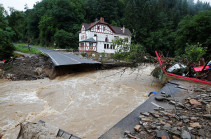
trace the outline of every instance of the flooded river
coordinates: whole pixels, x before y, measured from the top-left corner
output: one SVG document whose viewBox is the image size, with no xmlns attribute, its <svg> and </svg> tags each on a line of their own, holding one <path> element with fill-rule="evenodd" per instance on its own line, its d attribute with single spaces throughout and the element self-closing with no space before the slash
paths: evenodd
<svg viewBox="0 0 211 139">
<path fill-rule="evenodd" d="M 58 79 L 52 80 L 46 79 L 30 81 L 0 81 L 0 134 L 4 134 L 4 138 L 16 138 L 19 130 L 19 123 L 26 121 L 36 122 L 42 120 L 53 125 L 82 138 L 89 139 L 96 139 L 147 99 L 147 94 L 151 91 L 156 91 L 160 90 L 161 86 L 157 80 L 150 75 L 150 72 L 155 68 L 151 65 L 147 66 L 142 66 L 142 68 L 138 68 L 134 71 L 127 68 L 123 74 L 124 68 L 116 69 L 73 74 L 56 78 Z"/>
</svg>

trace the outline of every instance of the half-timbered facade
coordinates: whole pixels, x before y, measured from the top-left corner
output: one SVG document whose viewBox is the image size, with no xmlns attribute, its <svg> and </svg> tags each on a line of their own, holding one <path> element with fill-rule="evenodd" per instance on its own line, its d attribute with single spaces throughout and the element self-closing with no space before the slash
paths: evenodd
<svg viewBox="0 0 211 139">
<path fill-rule="evenodd" d="M 83 23 L 81 27 L 81 30 L 79 34 L 79 50 L 80 52 L 107 53 L 115 53 L 116 49 L 118 49 L 111 45 L 113 40 L 120 38 L 124 39 L 127 38 L 128 38 L 128 42 L 130 45 L 131 41 L 131 34 L 130 30 L 124 27 L 118 27 L 112 26 L 105 22 L 104 23 L 104 18 L 101 17 L 100 20 L 90 24 Z"/>
</svg>

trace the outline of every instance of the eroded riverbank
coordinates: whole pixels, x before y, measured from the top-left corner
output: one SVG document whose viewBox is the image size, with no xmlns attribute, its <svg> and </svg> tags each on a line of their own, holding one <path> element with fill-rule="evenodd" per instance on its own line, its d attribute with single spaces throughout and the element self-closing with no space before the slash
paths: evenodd
<svg viewBox="0 0 211 139">
<path fill-rule="evenodd" d="M 97 138 L 147 99 L 147 94 L 152 91 L 156 91 L 160 90 L 161 86 L 157 80 L 149 75 L 155 66 L 149 65 L 147 66 L 142 66 L 142 69 L 137 69 L 133 72 L 131 69 L 127 69 L 122 75 L 123 68 L 91 72 L 74 74 L 56 78 L 55 80 L 43 79 L 44 80 L 26 81 L 0 82 L 0 112 L 1 116 L 0 121 L 0 133 L 5 135 L 4 137 L 12 138 L 16 136 L 19 127 L 18 124 L 24 121 L 28 121 L 37 122 L 38 120 L 42 120 L 78 136 L 82 138 Z"/>
</svg>

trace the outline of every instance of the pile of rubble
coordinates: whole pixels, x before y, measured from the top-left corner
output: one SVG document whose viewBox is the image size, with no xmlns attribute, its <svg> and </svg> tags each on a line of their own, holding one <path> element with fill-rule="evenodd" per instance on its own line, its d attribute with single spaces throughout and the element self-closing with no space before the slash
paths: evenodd
<svg viewBox="0 0 211 139">
<path fill-rule="evenodd" d="M 175 100 L 172 96 L 167 94 L 164 92 L 159 96 L 155 97 L 156 100 L 161 101 L 167 101 L 168 104 L 174 105 L 174 109 L 168 109 L 160 108 L 150 112 L 142 112 L 139 117 L 140 121 L 134 128 L 133 132 L 125 131 L 125 138 L 142 139 L 154 139 L 158 138 L 167 139 L 197 139 L 201 138 L 203 139 L 207 139 L 211 138 L 211 88 L 195 88 L 193 93 L 191 97 L 184 99 L 181 103 Z"/>
<path fill-rule="evenodd" d="M 50 58 L 47 57 L 42 55 L 31 55 L 33 56 L 22 57 L 14 59 L 11 59 L 5 63 L 0 64 L 0 78 L 12 80 L 32 80 L 41 79 L 47 77 L 51 74 L 52 69 L 52 65 L 53 65 L 50 59 Z"/>
</svg>

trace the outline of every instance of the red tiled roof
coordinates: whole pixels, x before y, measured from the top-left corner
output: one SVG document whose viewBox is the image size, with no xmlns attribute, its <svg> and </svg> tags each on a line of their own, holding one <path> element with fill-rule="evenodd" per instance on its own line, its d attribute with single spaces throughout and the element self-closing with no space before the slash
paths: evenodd
<svg viewBox="0 0 211 139">
<path fill-rule="evenodd" d="M 95 22 L 94 22 L 90 24 L 84 23 L 83 24 L 85 28 L 85 30 L 87 30 L 92 29 L 90 28 L 97 24 L 106 24 L 111 27 L 111 28 L 114 32 L 115 34 L 128 35 L 132 35 L 132 34 L 129 29 L 125 28 L 125 30 L 124 34 L 122 29 L 124 28 L 121 27 L 111 26 L 107 23 L 105 22 L 101 22 L 100 20 Z"/>
</svg>

